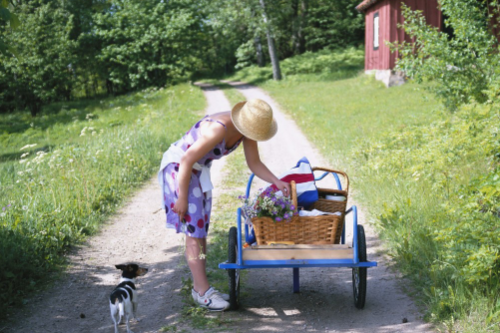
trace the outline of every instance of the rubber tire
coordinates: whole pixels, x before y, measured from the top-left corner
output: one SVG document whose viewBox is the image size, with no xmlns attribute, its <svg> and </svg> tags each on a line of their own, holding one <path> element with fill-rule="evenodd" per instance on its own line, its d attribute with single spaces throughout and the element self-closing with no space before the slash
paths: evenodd
<svg viewBox="0 0 500 333">
<path fill-rule="evenodd" d="M 239 307 L 240 283 L 240 274 L 239 270 L 235 269 L 228 269 L 229 281 L 229 293 L 230 301 L 229 299 L 230 306 L 229 310 L 237 310 Z M 237 243 L 237 227 L 231 227 L 229 231 L 228 250 L 228 263 L 236 263 L 237 261 L 238 246 Z"/>
<path fill-rule="evenodd" d="M 359 309 L 363 309 L 365 304 L 366 295 L 367 273 L 367 268 L 365 267 L 352 268 L 352 276 L 353 288 L 354 302 L 355 306 Z M 360 262 L 367 262 L 366 245 L 365 234 L 364 229 L 362 225 L 357 225 L 358 251 L 358 257 Z"/>
</svg>

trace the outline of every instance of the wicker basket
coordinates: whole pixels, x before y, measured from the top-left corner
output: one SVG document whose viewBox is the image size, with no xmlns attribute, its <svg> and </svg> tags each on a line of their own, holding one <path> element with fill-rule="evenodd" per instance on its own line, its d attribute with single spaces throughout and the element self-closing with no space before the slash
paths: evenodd
<svg viewBox="0 0 500 333">
<path fill-rule="evenodd" d="M 311 216 L 304 217 L 294 216 L 290 222 L 276 222 L 270 217 L 251 218 L 258 245 L 266 245 L 270 242 L 292 242 L 296 244 L 339 244 L 344 221 L 346 201 L 342 202 L 324 199 L 324 195 L 336 193 L 343 195 L 347 198 L 348 184 L 345 191 L 331 190 L 324 189 L 318 190 L 323 197 L 315 203 L 313 207 L 320 210 L 330 212 L 340 212 L 342 215 L 333 215 Z M 297 208 L 297 199 L 295 182 L 292 181 L 291 186 L 292 201 Z M 325 169 L 318 170 L 331 171 L 341 173 L 347 180 L 347 175 L 341 172 Z"/>
<path fill-rule="evenodd" d="M 344 172 L 326 168 L 314 167 L 312 172 L 319 171 L 332 172 L 342 176 L 345 182 L 345 189 L 343 190 L 332 189 L 322 188 L 318 188 L 319 198 L 312 206 L 312 209 L 317 209 L 321 211 L 330 212 L 340 212 L 343 221 L 344 220 L 347 203 L 349 187 L 349 179 L 346 173 Z M 345 201 L 338 201 L 325 199 L 327 195 L 336 195 L 345 197 Z"/>
</svg>

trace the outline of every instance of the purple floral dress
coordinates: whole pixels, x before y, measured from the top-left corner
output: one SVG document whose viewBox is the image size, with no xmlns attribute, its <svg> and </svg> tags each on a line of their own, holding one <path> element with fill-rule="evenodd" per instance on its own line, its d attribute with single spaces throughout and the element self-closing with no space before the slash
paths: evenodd
<svg viewBox="0 0 500 333">
<path fill-rule="evenodd" d="M 197 238 L 206 238 L 209 229 L 212 201 L 211 191 L 203 193 L 201 188 L 199 176 L 200 172 L 193 169 L 188 191 L 188 210 L 184 218 L 184 221 L 180 221 L 179 217 L 172 209 L 178 198 L 178 179 L 179 163 L 171 163 L 163 170 L 164 188 L 164 197 L 167 228 L 174 228 L 178 233 L 183 232 L 192 237 Z M 206 116 L 196 123 L 180 140 L 173 144 L 185 151 L 201 136 L 200 129 L 201 122 L 206 121 L 214 121 L 226 127 L 223 123 Z M 219 143 L 213 149 L 197 162 L 201 165 L 210 166 L 213 160 L 219 159 L 233 151 L 241 144 L 241 138 L 231 149 L 226 149 L 225 138 Z"/>
</svg>

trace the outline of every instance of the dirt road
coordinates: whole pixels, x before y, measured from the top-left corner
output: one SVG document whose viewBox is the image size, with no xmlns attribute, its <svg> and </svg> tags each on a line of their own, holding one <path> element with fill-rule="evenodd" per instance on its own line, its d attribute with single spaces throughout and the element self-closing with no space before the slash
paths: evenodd
<svg viewBox="0 0 500 333">
<path fill-rule="evenodd" d="M 7 322 L 0 324 L 0 332 L 54 332 L 114 332 L 107 302 L 107 297 L 120 277 L 113 265 L 132 260 L 148 266 L 151 271 L 138 282 L 140 304 L 139 315 L 141 322 L 131 325 L 135 333 L 157 332 L 162 327 L 176 324 L 178 331 L 198 332 L 185 324 L 181 324 L 180 310 L 184 306 L 179 291 L 182 286 L 181 278 L 189 276 L 186 267 L 181 265 L 182 251 L 181 246 L 183 238 L 164 227 L 164 215 L 160 207 L 159 188 L 154 177 L 103 227 L 102 231 L 71 255 L 71 265 L 67 273 L 55 286 L 32 299 L 26 307 Z M 377 254 L 381 249 L 379 242 L 370 227 L 364 223 L 367 235 L 368 259 L 379 261 L 379 267 L 369 269 L 366 306 L 364 310 L 357 310 L 353 304 L 351 273 L 349 269 L 317 268 L 300 270 L 301 293 L 297 294 L 292 293 L 292 269 L 250 270 L 247 279 L 242 286 L 242 310 L 217 314 L 230 320 L 229 324 L 217 331 L 231 332 L 432 332 L 431 326 L 421 321 L 417 310 L 411 300 L 401 290 L 401 283 L 387 266 L 387 260 Z M 291 119 L 280 112 L 278 105 L 260 89 L 237 83 L 232 83 L 248 98 L 262 98 L 273 106 L 280 130 L 275 138 L 259 145 L 262 159 L 272 171 L 278 174 L 294 165 L 305 154 L 314 165 L 327 166 L 317 150 L 313 148 Z M 230 106 L 221 91 L 212 87 L 203 87 L 208 104 L 207 113 L 229 110 Z M 216 185 L 223 180 L 222 167 L 223 161 L 213 166 L 213 180 Z M 119 331 L 126 332 L 125 326 L 121 326 Z M 219 194 L 215 190 L 214 200 Z"/>
</svg>

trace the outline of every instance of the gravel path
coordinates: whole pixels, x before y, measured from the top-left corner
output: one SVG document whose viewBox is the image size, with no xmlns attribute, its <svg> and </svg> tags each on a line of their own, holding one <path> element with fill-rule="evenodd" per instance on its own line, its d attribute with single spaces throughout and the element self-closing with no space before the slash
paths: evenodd
<svg viewBox="0 0 500 333">
<path fill-rule="evenodd" d="M 25 308 L 0 325 L 0 332 L 62 332 L 114 332 L 106 298 L 120 278 L 114 264 L 130 261 L 140 262 L 150 268 L 150 272 L 138 281 L 140 322 L 131 324 L 134 332 L 156 332 L 164 326 L 177 325 L 177 331 L 198 332 L 187 326 L 179 325 L 183 303 L 179 292 L 182 285 L 181 278 L 187 276 L 187 269 L 182 263 L 182 248 L 183 238 L 164 227 L 164 214 L 160 209 L 159 188 L 154 177 L 103 227 L 101 232 L 71 254 L 69 269 L 54 287 L 35 296 Z M 379 261 L 379 267 L 369 269 L 366 306 L 364 310 L 357 310 L 353 304 L 351 274 L 349 269 L 319 268 L 303 269 L 300 276 L 301 290 L 299 294 L 292 293 L 292 269 L 250 269 L 242 286 L 242 310 L 218 314 L 231 322 L 219 331 L 228 332 L 432 332 L 431 326 L 421 321 L 417 310 L 410 298 L 401 291 L 401 282 L 387 266 L 388 260 L 376 253 L 383 251 L 372 229 L 365 223 L 367 234 L 368 259 Z M 277 104 L 260 89 L 243 84 L 230 82 L 248 98 L 261 98 L 272 104 L 280 130 L 274 139 L 259 145 L 262 159 L 274 173 L 279 174 L 295 164 L 305 154 L 314 165 L 330 167 L 310 144 L 291 119 L 281 113 Z M 208 102 L 207 113 L 229 110 L 230 106 L 222 91 L 214 87 L 202 86 Z M 219 184 L 224 176 L 222 172 L 223 162 L 213 163 L 213 184 Z M 125 326 L 120 326 L 120 332 L 126 332 Z M 214 197 L 217 201 L 218 192 L 214 190 Z M 362 214 L 359 221 L 364 221 Z"/>
</svg>

